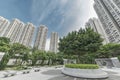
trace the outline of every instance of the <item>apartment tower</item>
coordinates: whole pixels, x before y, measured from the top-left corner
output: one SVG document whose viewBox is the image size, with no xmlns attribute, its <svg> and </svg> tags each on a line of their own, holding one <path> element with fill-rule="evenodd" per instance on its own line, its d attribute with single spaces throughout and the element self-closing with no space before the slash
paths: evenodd
<svg viewBox="0 0 120 80">
<path fill-rule="evenodd" d="M 7 20 L 1 17 L 0 18 L 0 24 L 1 36 L 0 34 L 1 37 L 5 37 L 10 38 L 11 43 L 19 43 L 24 45 L 28 47 L 32 46 L 31 45 L 31 43 L 34 31 L 34 25 L 31 23 L 24 24 L 23 22 L 17 19 L 13 19 L 11 23 Z"/>
<path fill-rule="evenodd" d="M 93 19 L 89 19 L 89 20 L 85 25 L 86 28 L 89 27 L 93 29 L 95 33 L 96 32 L 98 33 L 102 36 L 100 37 L 103 38 L 103 44 L 105 44 L 109 43 L 109 41 L 104 29 L 103 29 L 102 25 L 98 19 L 96 18 L 91 18 Z"/>
<path fill-rule="evenodd" d="M 104 29 L 106 34 L 107 34 L 109 41 L 109 42 L 116 43 L 120 43 L 120 0 L 93 0 L 95 1 L 94 6 L 94 8 L 97 14 L 99 19 L 102 24 L 103 28 Z"/>
<path fill-rule="evenodd" d="M 10 40 L 13 44 L 16 39 L 16 36 L 20 36 L 15 34 L 19 33 L 17 31 L 19 30 L 19 26 L 25 25 L 19 20 L 17 19 L 14 19 L 10 24 L 6 30 L 3 36 L 6 37 L 10 38 Z"/>
<path fill-rule="evenodd" d="M 57 32 L 53 32 L 51 33 L 50 44 L 49 51 L 56 53 L 58 52 L 58 33 Z"/>
<path fill-rule="evenodd" d="M 41 50 L 45 50 L 46 41 L 48 29 L 45 25 L 42 25 L 38 28 L 37 33 L 37 34 L 34 45 L 34 48 Z"/>
<path fill-rule="evenodd" d="M 28 22 L 29 23 L 25 24 L 24 29 L 23 27 L 22 33 L 20 37 L 19 42 L 24 45 L 30 47 L 32 42 L 35 28 L 33 24 Z"/>
<path fill-rule="evenodd" d="M 2 36 L 4 35 L 6 30 L 8 27 L 10 23 L 8 20 L 0 16 L 0 37 L 4 37 Z"/>
</svg>

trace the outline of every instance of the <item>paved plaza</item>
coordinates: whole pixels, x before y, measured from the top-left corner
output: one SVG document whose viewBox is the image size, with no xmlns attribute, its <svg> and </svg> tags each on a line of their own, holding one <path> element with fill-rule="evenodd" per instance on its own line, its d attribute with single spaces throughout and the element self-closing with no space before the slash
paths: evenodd
<svg viewBox="0 0 120 80">
<path fill-rule="evenodd" d="M 39 72 L 34 72 L 34 70 L 31 70 L 30 73 L 26 74 L 22 74 L 22 71 L 18 71 L 16 75 L 8 77 L 4 77 L 3 75 L 4 71 L 1 71 L 0 74 L 0 80 L 120 80 L 120 69 L 102 69 L 105 71 L 109 74 L 109 78 L 107 79 L 83 79 L 71 77 L 65 75 L 61 73 L 61 69 L 63 68 L 48 67 L 41 67 Z"/>
</svg>

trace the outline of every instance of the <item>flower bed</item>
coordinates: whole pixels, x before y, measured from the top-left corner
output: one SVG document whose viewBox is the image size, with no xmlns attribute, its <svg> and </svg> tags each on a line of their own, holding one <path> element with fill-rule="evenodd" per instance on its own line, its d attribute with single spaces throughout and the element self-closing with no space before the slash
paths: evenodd
<svg viewBox="0 0 120 80">
<path fill-rule="evenodd" d="M 70 68 L 83 69 L 98 69 L 100 67 L 98 65 L 92 64 L 66 64 L 65 67 Z"/>
<path fill-rule="evenodd" d="M 100 69 L 99 68 L 97 65 L 89 64 L 68 64 L 66 65 L 65 66 L 65 67 L 62 71 L 62 73 L 66 75 L 75 77 L 86 78 L 87 79 L 88 78 L 92 79 L 93 78 L 97 79 L 100 78 L 107 78 L 108 76 L 108 74 Z"/>
</svg>

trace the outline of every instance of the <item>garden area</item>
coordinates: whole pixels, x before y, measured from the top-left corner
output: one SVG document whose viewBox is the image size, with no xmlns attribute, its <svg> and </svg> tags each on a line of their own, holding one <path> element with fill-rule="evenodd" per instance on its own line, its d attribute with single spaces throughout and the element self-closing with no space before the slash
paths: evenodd
<svg viewBox="0 0 120 80">
<path fill-rule="evenodd" d="M 0 62 L 0 70 L 9 69 L 16 70 L 20 70 L 27 69 L 27 67 L 42 66 L 51 66 L 63 64 L 62 54 L 56 54 L 52 52 L 49 52 L 38 50 L 34 48 L 29 48 L 21 44 L 17 43 L 15 43 L 11 44 L 9 39 L 4 37 L 0 37 L 0 52 L 6 53 L 5 54 Z M 10 62 L 11 61 L 13 62 Z"/>
<path fill-rule="evenodd" d="M 71 56 L 75 56 L 74 57 L 77 61 L 78 64 L 96 64 L 95 61 L 96 58 L 107 58 L 118 57 L 119 61 L 120 59 L 120 44 L 115 43 L 111 43 L 105 44 L 103 46 L 103 38 L 102 40 L 101 35 L 93 31 L 93 29 L 89 28 L 84 28 L 86 29 L 81 28 L 77 31 L 73 31 L 69 33 L 67 34 L 69 35 L 62 37 L 64 38 L 60 38 L 59 47 L 59 51 L 63 53 L 64 53 L 65 56 L 68 56 L 66 58 L 70 59 L 69 56 L 72 58 Z"/>
<path fill-rule="evenodd" d="M 64 59 L 73 60 L 75 60 L 77 64 L 96 64 L 95 61 L 96 58 L 105 58 L 118 57 L 120 60 L 120 44 L 111 43 L 104 45 L 102 44 L 103 38 L 102 40 L 101 35 L 95 32 L 90 28 L 87 28 L 83 29 L 81 28 L 77 31 L 73 31 L 69 33 L 65 36 L 61 38 L 60 37 L 59 44 L 59 52 L 55 54 L 56 53 L 52 52 L 39 50 L 35 49 L 37 48 L 27 47 L 19 43 L 11 43 L 9 38 L 1 37 L 0 38 L 0 52 L 4 52 L 5 54 L 3 58 L 0 62 L 0 70 L 8 69 L 12 69 L 19 70 L 26 69 L 26 65 L 27 67 L 36 66 L 48 66 L 59 65 L 63 65 L 64 63 Z M 14 65 L 8 65 L 8 63 L 11 59 L 14 60 Z M 76 66 L 75 64 L 73 65 L 79 68 L 79 66 Z M 88 67 L 90 66 L 88 65 L 87 65 Z M 67 64 L 66 66 L 68 66 Z M 72 65 L 71 67 L 73 67 Z"/>
</svg>

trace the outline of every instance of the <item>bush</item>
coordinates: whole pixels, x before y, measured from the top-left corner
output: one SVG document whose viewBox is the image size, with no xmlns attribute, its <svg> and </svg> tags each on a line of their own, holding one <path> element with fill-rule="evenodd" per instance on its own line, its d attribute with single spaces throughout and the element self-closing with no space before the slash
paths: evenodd
<svg viewBox="0 0 120 80">
<path fill-rule="evenodd" d="M 9 60 L 9 56 L 6 52 L 5 54 L 0 62 L 0 70 L 4 70 L 7 65 L 7 64 Z"/>
<path fill-rule="evenodd" d="M 66 64 L 65 67 L 70 68 L 85 69 L 98 69 L 100 67 L 98 65 L 92 64 Z"/>
<path fill-rule="evenodd" d="M 117 57 L 120 62 L 120 56 Z"/>
</svg>

